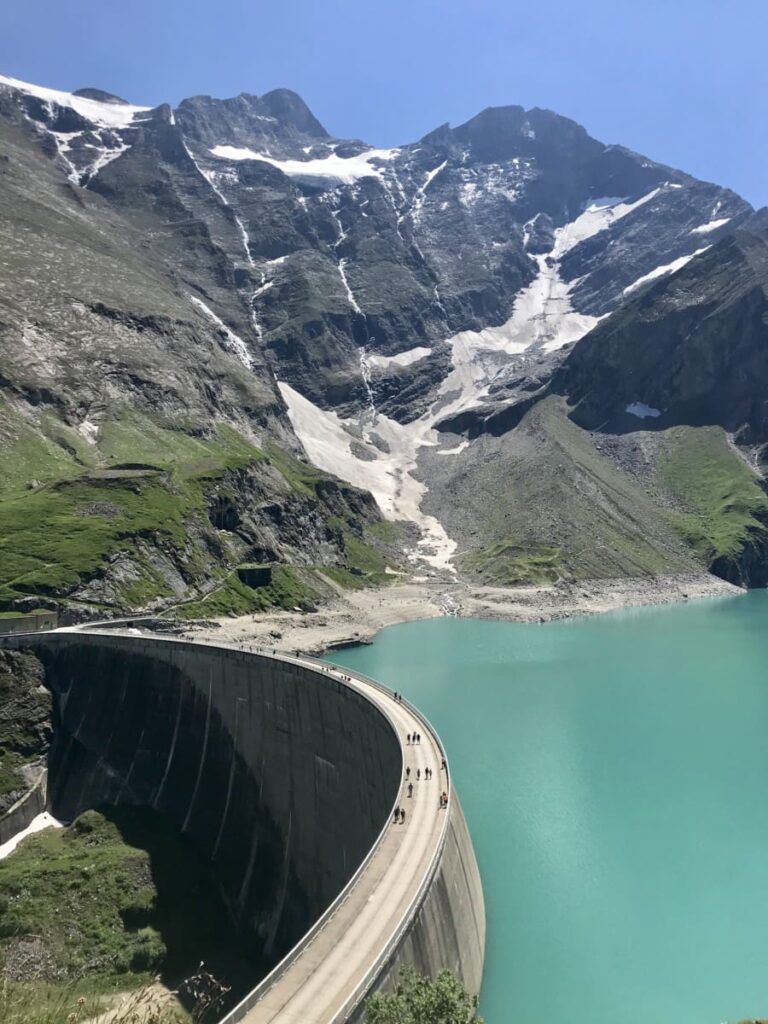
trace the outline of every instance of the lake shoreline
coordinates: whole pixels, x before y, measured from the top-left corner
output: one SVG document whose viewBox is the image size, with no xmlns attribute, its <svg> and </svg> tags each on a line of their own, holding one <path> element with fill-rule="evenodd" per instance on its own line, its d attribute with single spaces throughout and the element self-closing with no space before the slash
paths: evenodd
<svg viewBox="0 0 768 1024">
<path fill-rule="evenodd" d="M 627 608 L 683 602 L 689 600 L 740 595 L 747 592 L 714 576 L 701 574 L 642 578 L 561 582 L 555 585 L 507 588 L 473 585 L 464 581 L 409 581 L 382 588 L 343 591 L 316 611 L 304 613 L 281 611 L 217 620 L 212 624 L 189 627 L 194 636 L 263 646 L 284 653 L 323 654 L 334 649 L 370 643 L 379 631 L 391 625 L 444 616 L 527 623 L 537 623 L 602 614 Z"/>
</svg>

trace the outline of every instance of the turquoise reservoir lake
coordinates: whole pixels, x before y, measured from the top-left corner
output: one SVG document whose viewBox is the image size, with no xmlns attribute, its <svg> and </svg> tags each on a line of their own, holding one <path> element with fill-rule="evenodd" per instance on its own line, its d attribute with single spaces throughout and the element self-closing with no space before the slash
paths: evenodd
<svg viewBox="0 0 768 1024">
<path fill-rule="evenodd" d="M 618 1024 L 706 1024 L 768 1016 L 768 592 L 754 592 L 742 597 L 639 610 L 539 626 L 443 618 L 385 629 L 372 646 L 334 653 L 332 660 L 355 668 L 398 688 L 427 714 L 443 738 L 481 867 L 488 917 L 486 968 L 480 1007 L 489 1024 Z"/>
</svg>

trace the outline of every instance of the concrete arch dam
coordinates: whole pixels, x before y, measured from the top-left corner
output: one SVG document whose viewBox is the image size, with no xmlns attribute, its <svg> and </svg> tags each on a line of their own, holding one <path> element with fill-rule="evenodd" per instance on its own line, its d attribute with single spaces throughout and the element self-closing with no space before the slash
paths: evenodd
<svg viewBox="0 0 768 1024">
<path fill-rule="evenodd" d="M 255 653 L 232 646 L 153 637 L 93 627 L 6 638 L 3 646 L 33 650 L 46 666 L 46 681 L 54 696 L 54 738 L 49 759 L 48 807 L 64 822 L 101 803 L 128 803 L 152 807 L 167 816 L 212 863 L 234 925 L 250 937 L 274 968 L 225 1018 L 226 1023 L 337 1024 L 363 1020 L 363 1000 L 374 991 L 391 988 L 401 965 L 411 964 L 426 974 L 452 969 L 472 992 L 479 992 L 484 957 L 485 913 L 478 869 L 459 801 L 442 768 L 444 753 L 435 732 L 417 711 L 371 680 L 305 659 Z M 408 797 L 405 767 L 432 768 L 432 781 L 419 780 Z M 406 809 L 405 824 L 393 824 L 393 809 L 398 804 Z M 420 732 L 419 746 L 406 745 L 407 733 Z M 439 793 L 449 791 L 448 807 L 440 808 Z"/>
</svg>

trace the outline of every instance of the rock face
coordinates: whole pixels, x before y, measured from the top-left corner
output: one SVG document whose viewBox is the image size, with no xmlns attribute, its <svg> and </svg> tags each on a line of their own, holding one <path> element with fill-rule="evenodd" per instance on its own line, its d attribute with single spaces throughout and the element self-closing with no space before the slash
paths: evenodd
<svg viewBox="0 0 768 1024">
<path fill-rule="evenodd" d="M 636 429 L 639 418 L 647 429 L 662 430 L 678 424 L 704 425 L 716 423 L 735 436 L 738 443 L 763 446 L 768 440 L 768 410 L 765 399 L 768 379 L 768 232 L 743 231 L 728 236 L 668 279 L 647 285 L 639 295 L 599 326 L 570 355 L 554 377 L 552 388 L 567 395 L 574 406 L 571 416 L 579 424 L 593 430 L 600 424 L 620 432 Z"/>
<path fill-rule="evenodd" d="M 669 338 L 690 327 L 714 345 L 737 305 L 759 335 L 761 289 L 727 293 L 732 273 L 745 282 L 760 274 L 757 235 L 763 221 L 737 194 L 593 138 L 579 125 L 550 111 L 512 106 L 487 109 L 459 127 L 441 126 L 415 143 L 388 150 L 330 136 L 298 95 L 285 89 L 221 100 L 200 96 L 148 110 L 92 87 L 69 95 L 0 77 L 0 385 L 0 424 L 18 458 L 32 464 L 32 488 L 107 466 L 169 470 L 157 452 L 173 450 L 174 479 L 190 477 L 189 438 L 208 444 L 222 423 L 259 451 L 271 443 L 371 492 L 387 518 L 415 521 L 423 532 L 417 555 L 442 571 L 468 542 L 465 530 L 449 537 L 432 500 L 423 506 L 431 471 L 424 453 L 448 434 L 504 438 L 544 396 L 564 392 L 579 402 L 578 423 L 628 429 L 626 406 L 678 410 L 650 425 L 717 423 L 749 442 L 762 438 L 758 399 L 748 397 L 727 344 L 712 359 L 711 381 L 733 370 L 727 394 L 705 396 L 706 382 L 677 381 Z M 304 563 L 348 564 L 336 513 L 326 503 L 312 529 L 296 531 L 282 511 L 271 517 L 270 489 L 283 485 L 245 459 L 237 469 L 261 477 L 223 511 L 214 528 L 235 535 L 245 520 L 256 562 L 266 553 Z M 173 555 L 174 570 L 160 572 L 175 594 L 231 557 L 214 552 L 202 570 Z M 666 324 L 659 334 L 647 330 L 648 304 L 669 287 L 675 294 L 655 315 Z M 624 367 L 643 366 L 649 381 L 642 386 L 617 383 Z M 711 267 L 712 285 L 683 294 L 700 267 Z M 345 490 L 343 517 L 350 524 L 362 499 Z M 215 505 L 220 487 L 205 485 L 197 504 Z M 630 335 L 644 350 L 625 360 Z M 237 540 L 231 558 L 252 560 Z M 658 359 L 670 364 L 651 388 Z M 193 528 L 191 549 L 201 550 L 200 529 Z M 724 316 L 707 320 L 712 302 Z"/>
</svg>

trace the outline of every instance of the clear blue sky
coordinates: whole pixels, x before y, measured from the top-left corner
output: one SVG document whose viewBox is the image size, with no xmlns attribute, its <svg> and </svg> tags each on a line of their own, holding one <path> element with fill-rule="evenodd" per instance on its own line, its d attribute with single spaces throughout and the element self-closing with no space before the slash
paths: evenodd
<svg viewBox="0 0 768 1024">
<path fill-rule="evenodd" d="M 458 124 L 484 107 L 509 103 L 548 107 L 582 122 L 597 139 L 625 144 L 649 156 L 735 189 L 756 205 L 768 204 L 768 0 L 411 0 L 16 0 L 6 0 L 0 12 L 0 73 L 67 90 L 91 84 L 149 105 L 202 93 L 225 96 L 286 86 L 298 91 L 331 133 L 386 146 L 414 140 L 444 121 Z"/>
</svg>

